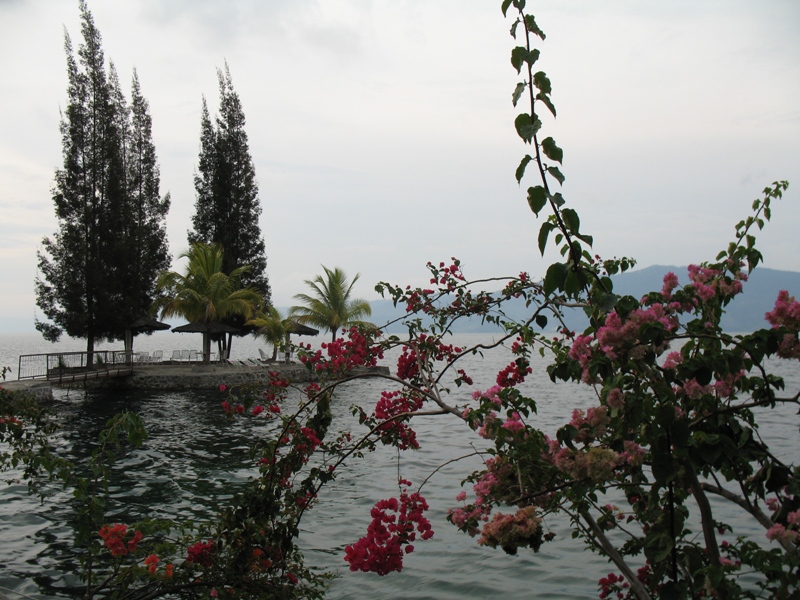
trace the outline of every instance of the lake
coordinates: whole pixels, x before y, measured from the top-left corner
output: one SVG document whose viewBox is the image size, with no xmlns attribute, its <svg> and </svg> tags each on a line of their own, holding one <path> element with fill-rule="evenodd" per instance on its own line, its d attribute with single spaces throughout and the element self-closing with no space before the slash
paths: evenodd
<svg viewBox="0 0 800 600">
<path fill-rule="evenodd" d="M 397 495 L 398 453 L 385 448 L 349 465 L 334 483 L 322 490 L 320 503 L 304 517 L 300 542 L 310 566 L 339 573 L 327 597 L 334 599 L 357 598 L 461 599 L 466 598 L 597 598 L 597 580 L 615 568 L 571 539 L 565 522 L 547 521 L 558 537 L 538 554 L 522 551 L 516 556 L 481 547 L 444 520 L 447 510 L 455 505 L 462 478 L 481 465 L 476 457 L 450 464 L 438 471 L 422 492 L 430 504 L 429 516 L 435 532 L 434 539 L 416 544 L 417 550 L 406 558 L 404 571 L 386 576 L 348 572 L 343 548 L 365 534 L 372 505 L 378 500 Z M 112 490 L 113 510 L 120 521 L 145 516 L 171 515 L 197 519 L 212 512 L 256 471 L 247 465 L 248 441 L 265 430 L 256 420 L 245 419 L 228 426 L 219 416 L 221 397 L 218 392 L 95 392 L 58 390 L 53 405 L 64 427 L 56 442 L 64 453 L 76 457 L 88 455 L 91 443 L 107 419 L 124 407 L 141 413 L 151 435 L 145 446 L 121 459 Z M 16 485 L 0 489 L 0 589 L 12 599 L 66 597 L 77 582 L 71 571 L 75 565 L 70 553 L 69 508 L 64 494 L 57 494 L 42 505 L 26 494 L 26 486 Z M 470 443 L 481 440 L 460 421 L 449 417 L 425 417 L 414 422 L 422 449 L 399 454 L 401 474 L 417 485 L 442 463 L 473 452 Z M 537 424 L 550 433 L 569 420 L 573 409 L 588 407 L 595 401 L 589 387 L 551 383 L 544 372 L 547 361 L 541 358 L 523 387 L 538 403 Z M 796 408 L 786 407 L 764 412 L 762 433 L 785 461 L 796 462 L 799 453 Z M 334 428 L 346 429 L 355 425 L 349 407 L 353 402 L 369 410 L 385 387 L 378 379 L 350 382 L 340 389 L 334 402 Z M 84 349 L 81 340 L 50 345 L 37 334 L 0 334 L 0 363 L 15 366 L 17 354 Z M 457 389 L 452 402 L 465 402 L 475 388 L 486 389 L 508 359 L 507 353 L 469 358 L 475 386 Z M 161 332 L 136 338 L 135 349 L 153 351 L 200 347 L 200 335 Z M 772 366 L 792 391 L 800 388 L 796 365 L 782 361 Z M 233 357 L 245 358 L 258 355 L 259 342 L 246 338 L 234 340 Z M 462 345 L 492 341 L 489 334 L 456 335 L 453 342 Z M 721 514 L 722 519 L 737 522 L 741 515 Z M 754 527 L 748 532 L 764 536 Z"/>
</svg>

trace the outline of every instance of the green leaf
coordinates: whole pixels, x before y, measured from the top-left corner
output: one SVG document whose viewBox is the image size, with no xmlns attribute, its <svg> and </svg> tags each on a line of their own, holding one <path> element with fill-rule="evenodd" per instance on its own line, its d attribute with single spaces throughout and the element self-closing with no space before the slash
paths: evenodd
<svg viewBox="0 0 800 600">
<path fill-rule="evenodd" d="M 564 291 L 569 295 L 573 297 L 577 297 L 584 287 L 587 282 L 584 274 L 581 270 L 569 269 L 564 282 Z"/>
<path fill-rule="evenodd" d="M 577 212 L 572 209 L 566 208 L 561 211 L 562 218 L 568 230 L 572 233 L 578 233 L 580 225 L 580 220 Z"/>
<path fill-rule="evenodd" d="M 541 92 L 536 95 L 536 99 L 542 101 L 547 107 L 550 111 L 553 116 L 556 117 L 556 110 L 549 96 Z"/>
<path fill-rule="evenodd" d="M 593 236 L 576 233 L 576 237 L 586 243 L 590 248 L 593 244 Z"/>
<path fill-rule="evenodd" d="M 600 310 L 604 312 L 609 312 L 613 310 L 616 305 L 617 300 L 618 296 L 612 293 L 601 293 L 598 298 L 597 305 Z"/>
<path fill-rule="evenodd" d="M 511 6 L 512 0 L 503 0 L 501 7 L 502 12 L 504 17 L 506 17 L 508 8 Z"/>
<path fill-rule="evenodd" d="M 561 171 L 556 167 L 548 167 L 547 171 L 552 176 L 561 184 L 563 185 L 565 178 Z"/>
<path fill-rule="evenodd" d="M 512 95 L 512 102 L 513 106 L 516 106 L 521 96 L 524 92 L 527 86 L 525 82 L 521 82 L 517 84 L 517 85 Z"/>
<path fill-rule="evenodd" d="M 521 161 L 519 165 L 516 170 L 515 175 L 517 182 L 519 183 L 524 175 L 527 166 L 532 159 L 531 155 L 526 155 Z"/>
<path fill-rule="evenodd" d="M 527 14 L 524 16 L 526 28 L 531 32 L 538 36 L 544 41 L 546 37 L 544 33 L 538 26 L 533 15 Z"/>
<path fill-rule="evenodd" d="M 517 46 L 512 50 L 511 57 L 511 63 L 518 73 L 520 73 L 522 66 L 526 59 L 528 55 L 528 49 L 522 46 Z"/>
<path fill-rule="evenodd" d="M 548 221 L 548 222 L 543 223 L 540 229 L 538 237 L 538 246 L 541 254 L 543 255 L 545 250 L 548 238 L 550 233 L 556 226 Z"/>
<path fill-rule="evenodd" d="M 659 454 L 657 458 L 654 457 L 653 462 L 651 467 L 652 469 L 653 476 L 658 484 L 662 486 L 666 485 L 676 477 L 676 467 L 670 455 L 666 454 Z"/>
<path fill-rule="evenodd" d="M 561 164 L 563 159 L 563 150 L 558 147 L 552 137 L 548 137 L 542 141 L 541 145 L 543 151 L 547 157 Z"/>
<path fill-rule="evenodd" d="M 701 366 L 693 372 L 693 376 L 696 381 L 702 386 L 709 385 L 713 377 L 713 373 L 712 370 L 705 366 Z"/>
<path fill-rule="evenodd" d="M 579 434 L 579 430 L 573 425 L 569 424 L 563 427 L 557 431 L 556 435 L 559 442 L 565 445 L 569 448 L 574 450 L 573 440 Z"/>
<path fill-rule="evenodd" d="M 521 113 L 515 120 L 515 128 L 522 139 L 527 143 L 531 143 L 532 138 L 534 137 L 541 127 L 541 122 L 538 118 L 532 119 L 530 115 L 526 113 Z"/>
<path fill-rule="evenodd" d="M 512 25 L 510 32 L 511 36 L 516 39 L 516 32 L 517 28 L 520 23 L 521 22 L 519 18 L 517 18 Z"/>
<path fill-rule="evenodd" d="M 541 186 L 536 186 L 528 189 L 528 202 L 531 209 L 537 216 L 545 205 L 548 199 L 547 191 Z"/>
<path fill-rule="evenodd" d="M 552 199 L 555 205 L 559 208 L 565 204 L 565 201 L 561 193 L 556 193 L 552 195 Z"/>
<path fill-rule="evenodd" d="M 549 94 L 552 92 L 551 83 L 549 79 L 543 71 L 539 71 L 533 75 L 533 84 L 544 94 Z"/>
<path fill-rule="evenodd" d="M 548 269 L 543 284 L 543 290 L 546 296 L 557 290 L 562 290 L 569 270 L 566 264 L 558 262 L 551 264 Z"/>
<path fill-rule="evenodd" d="M 538 326 L 542 329 L 543 329 L 547 326 L 548 320 L 546 316 L 541 314 L 536 316 L 535 321 Z"/>
</svg>

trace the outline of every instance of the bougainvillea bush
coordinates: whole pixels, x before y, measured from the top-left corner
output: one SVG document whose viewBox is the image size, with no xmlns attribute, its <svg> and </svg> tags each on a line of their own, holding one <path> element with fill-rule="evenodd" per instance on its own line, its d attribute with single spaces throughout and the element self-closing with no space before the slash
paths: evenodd
<svg viewBox="0 0 800 600">
<path fill-rule="evenodd" d="M 799 405 L 800 391 L 788 389 L 768 368 L 769 360 L 799 360 L 800 303 L 786 291 L 780 294 L 761 331 L 733 336 L 720 329 L 720 318 L 762 259 L 754 239 L 789 184 L 774 182 L 753 205 L 751 215 L 735 225 L 734 240 L 711 261 L 689 266 L 683 286 L 674 272 L 666 276 L 662 287 L 639 298 L 615 294 L 611 277 L 635 264 L 628 258 L 603 259 L 591 250 L 594 242 L 561 192 L 563 151 L 552 137 L 542 137 L 544 115 L 556 116 L 550 79 L 535 67 L 541 52 L 533 44 L 546 38 L 523 0 L 503 0 L 502 14 L 513 15 L 511 64 L 522 77 L 511 95 L 515 106 L 525 107 L 513 124 L 529 150 L 515 170 L 518 183 L 534 178 L 526 199 L 540 227 L 536 244 L 543 255 L 549 243 L 557 245 L 561 256 L 538 282 L 525 273 L 475 282 L 467 279 L 458 260 L 429 263 L 430 285 L 425 289 L 382 283 L 376 289 L 406 309 L 404 336 L 382 337 L 376 328 L 353 327 L 317 351 L 301 345 L 296 351 L 315 380 L 300 387 L 303 401 L 289 410 L 285 400 L 290 384 L 274 372 L 265 390 L 225 390 L 219 413 L 230 419 L 265 419 L 272 423 L 251 450 L 259 474 L 212 522 L 201 524 L 168 522 L 114 523 L 104 518 L 104 485 L 117 443 L 146 443 L 138 417 L 125 414 L 111 422 L 90 465 L 91 476 L 79 478 L 66 466 L 58 472 L 76 489 L 83 516 L 76 544 L 81 549 L 87 597 L 288 598 L 323 596 L 328 579 L 306 567 L 296 544 L 301 520 L 340 471 L 353 460 L 367 460 L 377 444 L 393 445 L 411 461 L 419 443 L 414 430 L 415 416 L 440 416 L 448 426 L 470 428 L 483 459 L 483 469 L 466 475 L 447 519 L 479 544 L 512 554 L 547 551 L 549 515 L 567 517 L 577 542 L 609 559 L 610 573 L 598 581 L 585 584 L 602 598 L 799 598 L 800 472 L 770 450 L 768 435 L 758 427 L 758 415 L 781 404 Z M 402 568 L 405 554 L 425 551 L 424 542 L 434 535 L 422 490 L 400 475 L 397 489 L 376 500 L 367 532 L 355 532 L 342 557 L 350 569 L 386 575 Z M 535 352 L 551 358 L 548 374 L 553 381 L 576 381 L 594 390 L 596 404 L 564 416 L 562 426 L 549 435 L 536 426 L 537 401 L 521 392 Z M 370 410 L 354 405 L 360 428 L 343 432 L 332 426 L 331 400 L 340 383 L 366 377 L 386 378 L 386 388 Z M 503 329 L 494 343 L 465 348 L 453 345 L 449 335 L 459 320 L 477 318 Z M 489 381 L 475 381 L 462 359 L 503 346 L 514 358 Z M 590 325 L 581 332 L 570 331 L 562 321 L 565 309 L 584 311 Z M 528 305 L 528 318 L 521 322 L 506 317 L 504 308 L 511 299 Z M 391 349 L 398 357 L 390 375 L 369 370 Z M 720 519 L 718 507 L 729 504 L 743 516 L 735 526 Z M 26 424 L 9 421 L 0 426 L 5 437 Z M 478 291 L 486 285 L 502 291 Z"/>
</svg>

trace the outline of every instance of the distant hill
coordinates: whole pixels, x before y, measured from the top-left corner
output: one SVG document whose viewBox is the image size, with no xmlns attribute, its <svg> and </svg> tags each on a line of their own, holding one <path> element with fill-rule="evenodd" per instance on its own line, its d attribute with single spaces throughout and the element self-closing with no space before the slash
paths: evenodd
<svg viewBox="0 0 800 600">
<path fill-rule="evenodd" d="M 780 290 L 788 290 L 791 295 L 800 296 L 800 273 L 758 267 L 744 286 L 743 291 L 727 308 L 722 320 L 722 328 L 729 332 L 748 332 L 768 326 L 763 315 L 774 308 L 774 303 Z M 671 271 L 678 275 L 681 285 L 688 283 L 687 268 L 683 267 L 657 265 L 617 275 L 613 278 L 615 294 L 630 295 L 638 298 L 649 292 L 662 289 L 664 275 Z M 373 313 L 370 320 L 377 324 L 384 324 L 405 315 L 404 307 L 395 308 L 390 300 L 370 301 Z M 461 333 L 490 332 L 499 330 L 495 326 L 481 324 L 479 319 L 473 319 L 459 323 L 454 332 Z M 518 320 L 525 319 L 530 313 L 521 300 L 508 302 L 505 313 Z M 586 327 L 587 321 L 582 312 L 576 309 L 567 315 L 567 323 L 572 330 L 580 330 Z M 404 328 L 397 324 L 387 328 L 390 333 L 405 332 Z"/>
</svg>

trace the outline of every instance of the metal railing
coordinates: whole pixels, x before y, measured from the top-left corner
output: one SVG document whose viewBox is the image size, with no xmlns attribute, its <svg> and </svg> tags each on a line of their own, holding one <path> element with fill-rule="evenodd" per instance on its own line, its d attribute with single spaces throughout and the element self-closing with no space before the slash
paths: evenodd
<svg viewBox="0 0 800 600">
<path fill-rule="evenodd" d="M 88 364 L 88 352 L 73 352 L 23 355 L 19 356 L 18 380 L 41 378 L 51 380 L 70 381 L 129 375 L 132 365 L 132 356 L 124 351 L 98 350 L 92 353 L 93 358 L 92 364 Z"/>
</svg>

